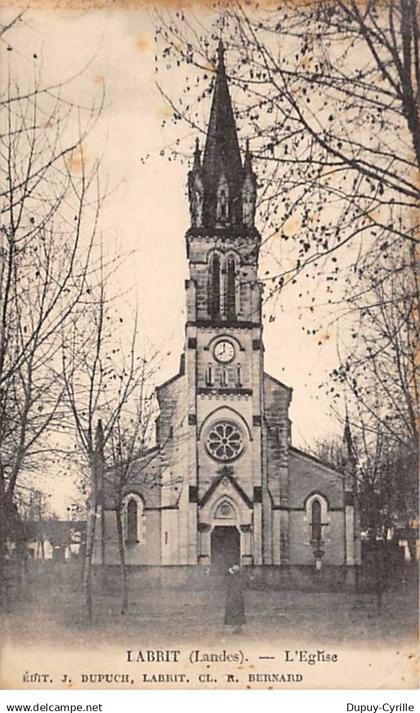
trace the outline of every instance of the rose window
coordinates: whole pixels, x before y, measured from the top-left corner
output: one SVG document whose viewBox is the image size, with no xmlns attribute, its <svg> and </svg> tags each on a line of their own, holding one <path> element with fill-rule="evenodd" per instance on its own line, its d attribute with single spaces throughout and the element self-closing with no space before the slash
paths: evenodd
<svg viewBox="0 0 420 713">
<path fill-rule="evenodd" d="M 213 426 L 210 430 L 207 437 L 206 442 L 207 449 L 210 455 L 219 460 L 227 461 L 232 460 L 240 454 L 244 445 L 242 434 L 240 430 L 233 424 L 220 422 Z"/>
</svg>

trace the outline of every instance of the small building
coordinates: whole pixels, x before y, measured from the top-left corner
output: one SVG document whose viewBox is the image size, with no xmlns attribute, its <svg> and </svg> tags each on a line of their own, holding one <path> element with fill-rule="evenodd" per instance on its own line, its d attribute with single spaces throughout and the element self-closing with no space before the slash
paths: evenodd
<svg viewBox="0 0 420 713">
<path fill-rule="evenodd" d="M 85 521 L 69 521 L 50 518 L 43 520 L 22 520 L 21 543 L 23 550 L 30 559 L 37 560 L 49 560 L 62 561 L 80 556 L 85 537 L 86 525 Z M 16 553 L 16 544 L 12 539 L 8 544 L 9 557 L 14 558 Z"/>
</svg>

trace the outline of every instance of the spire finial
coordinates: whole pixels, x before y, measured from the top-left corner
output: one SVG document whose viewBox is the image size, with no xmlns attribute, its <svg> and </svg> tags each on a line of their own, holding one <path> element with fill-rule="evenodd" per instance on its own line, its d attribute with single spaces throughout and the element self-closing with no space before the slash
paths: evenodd
<svg viewBox="0 0 420 713">
<path fill-rule="evenodd" d="M 103 419 L 99 418 L 96 429 L 95 438 L 95 452 L 98 458 L 102 461 L 104 458 L 104 445 L 105 447 L 104 438 L 104 432 L 103 427 L 102 420 Z"/>
<path fill-rule="evenodd" d="M 193 169 L 197 169 L 201 168 L 201 151 L 199 145 L 199 139 L 197 136 L 195 142 L 194 158 L 193 165 Z"/>
<path fill-rule="evenodd" d="M 354 446 L 351 432 L 349 416 L 347 410 L 347 403 L 346 405 L 346 411 L 343 437 L 344 443 L 346 450 L 346 456 L 349 461 L 354 461 Z"/>
<path fill-rule="evenodd" d="M 245 172 L 251 172 L 252 174 L 252 160 L 251 162 L 252 157 L 249 148 L 249 138 L 247 138 L 246 141 L 246 146 L 244 164 L 244 168 Z"/>
<path fill-rule="evenodd" d="M 225 49 L 224 44 L 222 39 L 220 39 L 218 45 L 217 49 L 218 61 L 218 69 L 224 68 L 224 59 Z"/>
</svg>

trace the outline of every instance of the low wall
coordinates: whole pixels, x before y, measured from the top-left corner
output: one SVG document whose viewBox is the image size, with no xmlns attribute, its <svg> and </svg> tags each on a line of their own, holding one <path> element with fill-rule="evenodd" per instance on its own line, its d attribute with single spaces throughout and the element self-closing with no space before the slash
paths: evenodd
<svg viewBox="0 0 420 713">
<path fill-rule="evenodd" d="M 245 589 L 263 590 L 325 592 L 332 591 L 372 591 L 375 587 L 375 581 L 371 571 L 361 567 L 325 566 L 318 572 L 311 566 L 266 566 L 262 567 L 244 567 L 241 572 Z M 226 575 L 216 573 L 202 566 L 133 566 L 128 567 L 130 587 L 202 590 L 224 588 Z M 108 570 L 108 581 L 114 581 L 117 587 L 119 580 L 119 568 L 110 566 Z M 392 582 L 383 582 L 383 590 L 390 588 Z M 397 576 L 395 580 L 401 583 L 401 577 Z M 409 576 L 407 567 L 404 576 Z"/>
<path fill-rule="evenodd" d="M 375 590 L 377 585 L 375 569 L 371 563 L 360 567 L 324 566 L 319 572 L 312 566 L 278 566 L 244 567 L 242 573 L 244 588 L 257 590 L 325 592 L 346 591 L 370 592 Z M 202 590 L 226 588 L 225 575 L 216 573 L 209 568 L 202 566 L 158 566 L 134 565 L 127 567 L 131 588 L 148 589 L 163 589 Z M 71 581 L 76 586 L 81 586 L 82 572 L 82 561 L 74 562 L 29 561 L 23 576 L 38 577 L 58 583 Z M 395 567 L 391 573 L 384 568 L 380 584 L 384 592 L 417 583 L 417 569 L 416 562 Z M 121 584 L 120 568 L 115 565 L 107 565 L 107 579 L 109 591 L 118 591 Z M 101 587 L 102 570 L 100 566 L 94 566 L 93 571 L 96 587 Z M 16 576 L 14 564 L 9 562 L 7 579 L 14 580 Z"/>
</svg>

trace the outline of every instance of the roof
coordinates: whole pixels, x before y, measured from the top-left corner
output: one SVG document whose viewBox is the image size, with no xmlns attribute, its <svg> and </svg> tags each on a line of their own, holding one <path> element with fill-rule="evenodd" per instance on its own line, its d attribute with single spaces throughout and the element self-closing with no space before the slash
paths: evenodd
<svg viewBox="0 0 420 713">
<path fill-rule="evenodd" d="M 264 379 L 267 378 L 274 382 L 283 388 L 291 392 L 293 391 L 293 388 L 285 384 L 278 379 L 274 377 L 266 372 L 264 372 Z"/>
<path fill-rule="evenodd" d="M 178 372 L 178 373 L 174 375 L 168 379 L 164 382 L 156 386 L 156 391 L 158 392 L 167 387 L 173 383 L 179 378 L 185 375 L 181 372 Z"/>
<path fill-rule="evenodd" d="M 333 465 L 327 462 L 322 460 L 315 456 L 311 454 L 301 450 L 293 446 L 289 446 L 289 451 L 296 454 L 298 456 L 307 458 L 320 465 L 338 474 L 343 475 L 343 472 Z"/>
<path fill-rule="evenodd" d="M 159 444 L 155 444 L 147 449 L 132 455 L 131 459 L 127 459 L 120 462 L 121 465 L 124 465 L 130 462 L 134 464 L 149 456 L 159 453 L 160 448 Z M 115 465 L 110 463 L 105 469 L 105 473 L 109 473 L 114 471 Z"/>
</svg>

